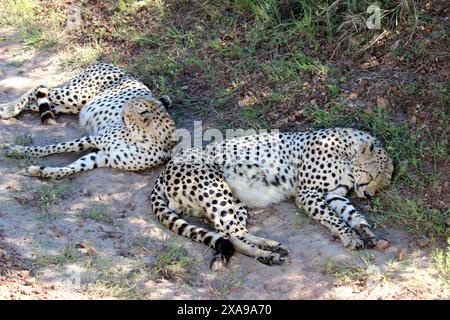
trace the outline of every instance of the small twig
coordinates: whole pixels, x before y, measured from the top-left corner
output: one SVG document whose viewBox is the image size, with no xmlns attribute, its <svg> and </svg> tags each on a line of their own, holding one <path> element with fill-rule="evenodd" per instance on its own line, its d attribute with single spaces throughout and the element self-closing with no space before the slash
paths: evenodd
<svg viewBox="0 0 450 320">
<path fill-rule="evenodd" d="M 376 43 L 387 35 L 388 31 L 385 30 L 374 40 L 369 44 L 364 47 L 358 51 L 359 54 L 367 50 L 371 47 Z"/>
</svg>

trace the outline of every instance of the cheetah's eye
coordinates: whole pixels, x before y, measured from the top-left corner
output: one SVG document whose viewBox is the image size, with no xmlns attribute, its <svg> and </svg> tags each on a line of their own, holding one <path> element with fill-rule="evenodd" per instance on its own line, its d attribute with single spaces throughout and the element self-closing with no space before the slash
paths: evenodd
<svg viewBox="0 0 450 320">
<path fill-rule="evenodd" d="M 147 110 L 139 113 L 142 115 L 145 115 L 150 113 L 151 112 Z"/>
</svg>

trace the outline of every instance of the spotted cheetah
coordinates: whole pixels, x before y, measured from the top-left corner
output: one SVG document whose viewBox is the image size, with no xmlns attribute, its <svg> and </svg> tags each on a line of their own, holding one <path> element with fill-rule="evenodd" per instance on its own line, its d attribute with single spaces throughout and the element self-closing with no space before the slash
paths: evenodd
<svg viewBox="0 0 450 320">
<path fill-rule="evenodd" d="M 6 145 L 8 155 L 26 155 L 40 157 L 58 153 L 79 152 L 91 149 L 92 151 L 66 167 L 30 166 L 21 172 L 25 175 L 58 179 L 77 172 L 90 170 L 99 167 L 109 167 L 127 170 L 143 170 L 163 163 L 169 160 L 173 146 L 172 133 L 175 128 L 175 122 L 165 109 L 170 106 L 170 100 L 166 95 L 158 99 L 144 84 L 115 66 L 103 63 L 97 63 L 88 67 L 62 87 L 52 88 L 41 86 L 29 91 L 15 101 L 0 105 L 0 118 L 5 119 L 13 117 L 26 110 L 39 112 L 43 124 L 55 123 L 55 114 L 68 113 L 79 114 L 80 127 L 88 134 L 77 139 L 52 145 L 36 146 Z"/>
<path fill-rule="evenodd" d="M 340 238 L 344 246 L 350 249 L 371 248 L 378 243 L 369 223 L 355 208 L 345 195 L 353 188 L 358 197 L 368 197 L 390 182 L 393 169 L 393 164 L 386 151 L 373 136 L 355 129 L 334 128 L 308 132 L 284 133 L 266 133 L 230 139 L 208 145 L 204 150 L 187 149 L 172 158 L 157 180 L 151 193 L 151 205 L 158 219 L 167 227 L 178 234 L 203 243 L 215 249 L 215 253 L 210 266 L 215 269 L 223 267 L 235 251 L 255 258 L 266 265 L 283 264 L 289 252 L 287 248 L 276 241 L 261 238 L 249 233 L 246 227 L 249 207 L 265 207 L 294 196 L 297 206 Z M 204 215 L 213 224 L 215 231 L 192 225 L 179 217 L 184 212 L 195 216 Z"/>
</svg>

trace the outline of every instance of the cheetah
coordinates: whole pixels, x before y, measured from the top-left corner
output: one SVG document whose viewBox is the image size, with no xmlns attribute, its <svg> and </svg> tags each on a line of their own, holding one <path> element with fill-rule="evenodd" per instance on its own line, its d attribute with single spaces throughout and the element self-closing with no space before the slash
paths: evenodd
<svg viewBox="0 0 450 320">
<path fill-rule="evenodd" d="M 168 161 L 173 147 L 172 134 L 175 129 L 175 122 L 166 110 L 171 103 L 167 95 L 157 99 L 144 84 L 115 66 L 104 63 L 95 63 L 85 69 L 62 87 L 50 88 L 39 86 L 26 93 L 15 101 L 0 105 L 0 119 L 6 119 L 17 116 L 22 111 L 34 111 L 39 112 L 42 124 L 55 124 L 55 114 L 79 114 L 79 123 L 86 135 L 80 138 L 51 145 L 33 146 L 6 145 L 6 154 L 12 156 L 20 156 L 24 155 L 42 157 L 58 153 L 90 151 L 70 165 L 62 167 L 30 166 L 20 173 L 30 176 L 58 179 L 77 172 L 90 170 L 99 167 L 108 167 L 133 171 L 147 169 Z"/>
<path fill-rule="evenodd" d="M 314 220 L 327 227 L 350 250 L 374 247 L 378 241 L 366 219 L 355 208 L 346 196 L 352 188 L 358 197 L 372 197 L 375 192 L 389 183 L 393 170 L 392 160 L 376 138 L 362 131 L 345 128 L 334 128 L 315 131 L 283 133 L 263 133 L 220 141 L 206 146 L 204 150 L 194 148 L 183 150 L 172 158 L 155 183 L 150 195 L 153 211 L 159 221 L 177 234 L 212 247 L 215 251 L 210 266 L 214 271 L 225 266 L 235 251 L 255 258 L 261 263 L 272 265 L 284 263 L 289 252 L 288 248 L 273 240 L 258 237 L 248 232 L 246 226 L 249 207 L 264 207 L 293 197 L 297 206 Z M 192 225 L 181 218 L 179 214 L 202 215 L 214 226 L 214 231 Z"/>
</svg>

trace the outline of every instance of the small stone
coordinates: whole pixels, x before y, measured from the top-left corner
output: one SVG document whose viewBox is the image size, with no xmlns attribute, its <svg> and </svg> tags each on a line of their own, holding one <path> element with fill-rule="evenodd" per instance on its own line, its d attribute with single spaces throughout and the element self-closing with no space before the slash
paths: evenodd
<svg viewBox="0 0 450 320">
<path fill-rule="evenodd" d="M 107 235 L 112 238 L 117 239 L 121 238 L 123 234 L 120 232 L 107 232 Z"/>
<path fill-rule="evenodd" d="M 311 107 L 315 107 L 318 106 L 317 101 L 315 99 L 311 99 L 313 100 L 310 100 L 310 105 Z"/>
<path fill-rule="evenodd" d="M 2 257 L 6 256 L 6 251 L 2 249 L 0 249 L 0 257 Z"/>
<path fill-rule="evenodd" d="M 98 253 L 96 249 L 91 247 L 89 248 L 88 248 L 86 253 L 89 255 L 97 255 Z"/>
<path fill-rule="evenodd" d="M 389 241 L 388 241 L 384 239 L 379 239 L 376 246 L 375 247 L 376 250 L 383 251 L 389 247 L 390 245 Z"/>
<path fill-rule="evenodd" d="M 34 281 L 35 280 L 31 278 L 26 280 L 25 279 L 24 285 L 27 286 L 33 286 L 35 285 Z"/>
<path fill-rule="evenodd" d="M 401 261 L 403 261 L 406 257 L 406 251 L 403 249 L 398 249 L 398 250 L 395 256 L 396 260 L 400 262 Z"/>
<path fill-rule="evenodd" d="M 300 121 L 304 116 L 304 110 L 301 110 L 297 111 L 294 115 L 294 117 L 296 121 Z"/>
<path fill-rule="evenodd" d="M 277 129 L 281 128 L 285 125 L 285 121 L 284 121 L 280 119 L 281 120 L 277 120 L 274 124 L 273 127 Z"/>
<path fill-rule="evenodd" d="M 430 241 L 428 239 L 422 238 L 418 240 L 417 241 L 417 245 L 421 248 L 425 248 L 429 246 L 430 245 Z"/>
</svg>

